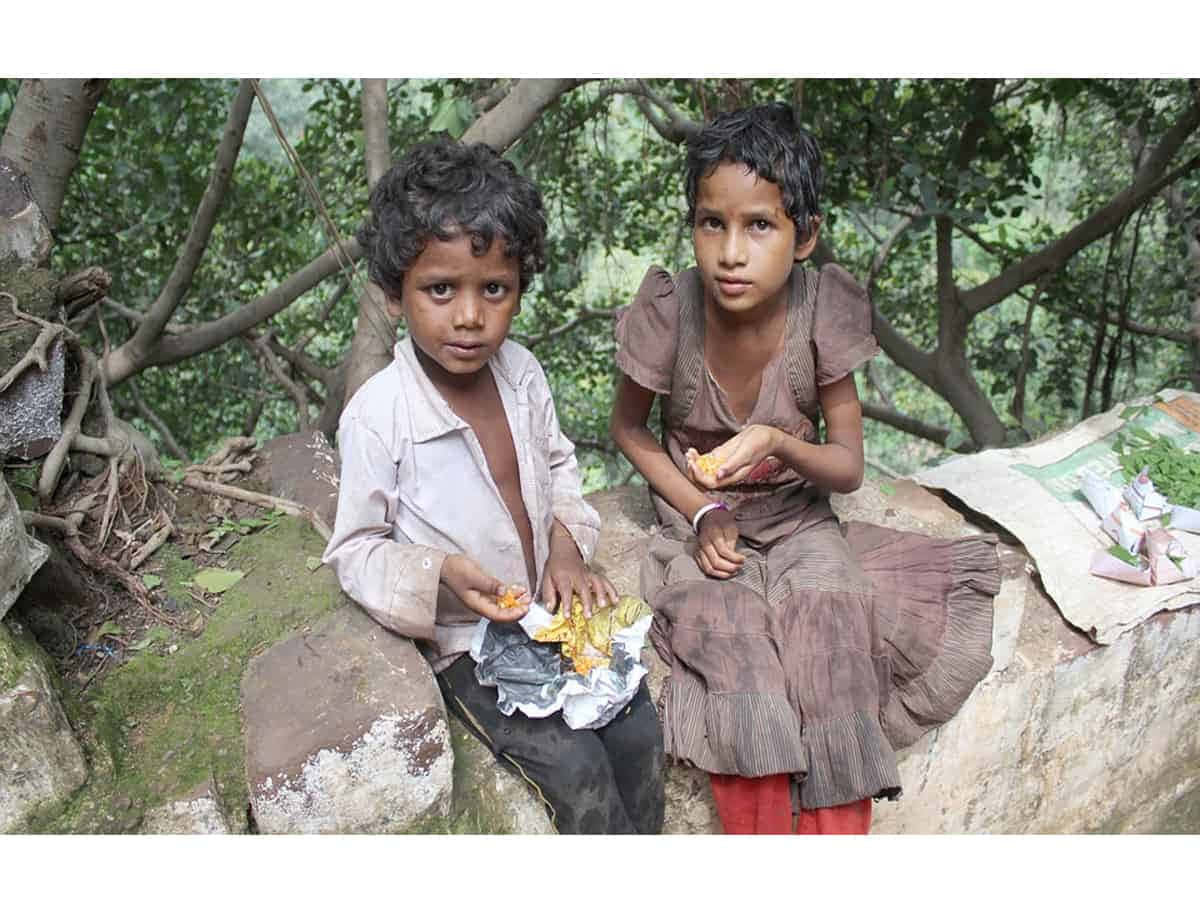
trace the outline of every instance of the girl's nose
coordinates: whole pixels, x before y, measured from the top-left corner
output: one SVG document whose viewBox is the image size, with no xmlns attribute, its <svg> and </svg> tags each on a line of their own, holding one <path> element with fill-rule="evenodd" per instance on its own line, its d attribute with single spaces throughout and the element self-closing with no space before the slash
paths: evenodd
<svg viewBox="0 0 1200 900">
<path fill-rule="evenodd" d="M 719 262 L 726 266 L 734 266 L 746 263 L 745 252 L 745 242 L 743 236 L 737 228 L 727 228 L 720 245 L 720 255 Z"/>
</svg>

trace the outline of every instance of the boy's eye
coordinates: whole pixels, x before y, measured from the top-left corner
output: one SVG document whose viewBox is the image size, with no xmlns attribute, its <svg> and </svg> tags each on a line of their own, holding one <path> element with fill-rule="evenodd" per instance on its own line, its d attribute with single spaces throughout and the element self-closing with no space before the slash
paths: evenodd
<svg viewBox="0 0 1200 900">
<path fill-rule="evenodd" d="M 485 295 L 489 298 L 499 298 L 505 296 L 509 287 L 505 284 L 497 282 L 490 282 L 485 287 Z"/>
<path fill-rule="evenodd" d="M 751 223 L 751 227 L 755 230 L 760 231 L 767 231 L 772 227 L 770 222 L 768 220 L 759 218 L 755 220 Z"/>
<path fill-rule="evenodd" d="M 430 285 L 426 290 L 435 298 L 446 298 L 450 296 L 452 289 L 450 283 L 441 282 Z"/>
</svg>

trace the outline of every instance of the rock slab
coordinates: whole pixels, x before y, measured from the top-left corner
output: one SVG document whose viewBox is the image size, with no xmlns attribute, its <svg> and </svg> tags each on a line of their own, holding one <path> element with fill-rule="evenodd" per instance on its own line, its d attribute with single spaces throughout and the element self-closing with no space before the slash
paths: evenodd
<svg viewBox="0 0 1200 900">
<path fill-rule="evenodd" d="M 451 801 L 453 756 L 444 705 L 429 667 L 412 642 L 388 632 L 349 602 L 303 633 L 272 647 L 250 663 L 241 683 L 247 747 L 246 763 L 253 818 L 260 833 L 393 833 L 419 826 L 423 819 L 448 816 Z"/>
<path fill-rule="evenodd" d="M 20 831 L 32 817 L 63 804 L 87 779 L 86 762 L 61 705 L 50 672 L 49 661 L 27 632 L 17 623 L 0 622 L 0 834 Z"/>
<path fill-rule="evenodd" d="M 0 620 L 4 617 L 17 600 L 23 590 L 48 556 L 48 547 L 26 533 L 17 502 L 4 478 L 0 475 Z"/>
</svg>

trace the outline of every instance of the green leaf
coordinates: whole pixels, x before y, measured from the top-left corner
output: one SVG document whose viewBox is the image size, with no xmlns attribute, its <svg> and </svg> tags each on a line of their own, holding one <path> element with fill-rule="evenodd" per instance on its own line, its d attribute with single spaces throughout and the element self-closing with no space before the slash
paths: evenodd
<svg viewBox="0 0 1200 900">
<path fill-rule="evenodd" d="M 243 578 L 245 573 L 239 570 L 229 570 L 218 568 L 206 568 L 196 573 L 193 577 L 193 581 L 209 593 L 218 594 L 222 593 L 230 588 Z"/>
<path fill-rule="evenodd" d="M 1140 569 L 1141 565 L 1140 557 L 1136 557 L 1123 547 L 1118 545 L 1114 545 L 1108 548 L 1108 553 L 1120 560 Z"/>
<path fill-rule="evenodd" d="M 313 556 L 308 556 L 306 560 L 306 567 L 308 571 L 313 572 L 322 566 L 321 558 Z"/>
<path fill-rule="evenodd" d="M 147 589 L 154 589 L 162 584 L 162 577 L 152 574 L 145 574 L 140 578 Z"/>
<path fill-rule="evenodd" d="M 98 629 L 94 637 L 98 639 L 107 635 L 119 635 L 123 633 L 122 627 L 113 621 L 109 620 L 103 623 Z"/>
<path fill-rule="evenodd" d="M 895 494 L 895 489 L 893 485 L 885 483 L 880 483 L 879 488 L 880 492 L 886 496 L 891 496 Z"/>
</svg>

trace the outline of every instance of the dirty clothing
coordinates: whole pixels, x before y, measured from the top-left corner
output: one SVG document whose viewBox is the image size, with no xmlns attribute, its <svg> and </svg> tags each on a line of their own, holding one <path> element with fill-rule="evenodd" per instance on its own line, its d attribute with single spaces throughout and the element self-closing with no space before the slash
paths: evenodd
<svg viewBox="0 0 1200 900">
<path fill-rule="evenodd" d="M 726 581 L 706 577 L 695 562 L 696 540 L 689 522 L 659 495 L 651 494 L 662 529 L 651 539 L 641 572 L 642 594 L 656 612 L 649 637 L 671 669 L 664 695 L 663 726 L 667 754 L 712 773 L 756 777 L 784 773 L 798 780 L 801 809 L 834 807 L 873 797 L 898 797 L 901 787 L 894 751 L 951 717 L 991 666 L 992 599 L 1001 584 L 993 536 L 939 540 L 858 523 L 838 524 L 825 492 L 773 457 L 763 461 L 742 483 L 709 494 L 732 510 L 741 534 L 736 548 L 747 557 L 741 572 Z M 619 314 L 617 365 L 636 382 L 659 395 L 665 449 L 676 466 L 686 472 L 686 449 L 708 452 L 750 424 L 763 423 L 812 442 L 819 440 L 819 388 L 838 381 L 877 352 L 867 295 L 846 271 L 831 264 L 814 273 L 797 264 L 789 278 L 784 342 L 763 372 L 757 401 L 747 421 L 739 421 L 704 362 L 704 296 L 698 272 L 691 268 L 675 278 L 656 266 L 648 272 L 633 303 Z"/>
<path fill-rule="evenodd" d="M 339 423 L 338 444 L 342 464 L 335 524 L 323 560 L 336 574 L 344 590 L 384 627 L 415 639 L 436 672 L 469 649 L 478 617 L 438 580 L 447 554 L 464 553 L 505 584 L 524 584 L 529 580 L 517 527 L 492 478 L 481 447 L 471 427 L 455 414 L 422 370 L 409 337 L 396 343 L 393 362 L 366 382 L 349 401 Z M 521 495 L 529 516 L 539 583 L 549 552 L 549 536 L 556 518 L 571 533 L 585 562 L 592 558 L 599 532 L 599 515 L 583 499 L 573 444 L 562 434 L 544 372 L 530 351 L 507 340 L 489 362 L 511 431 L 519 469 Z"/>
<path fill-rule="evenodd" d="M 469 656 L 460 659 L 437 675 L 447 708 L 484 742 L 502 764 L 535 785 L 553 825 L 560 834 L 659 834 L 664 820 L 664 762 L 662 732 L 644 680 L 630 702 L 610 724 L 597 729 L 570 729 L 559 714 L 537 720 L 516 712 L 509 717 L 498 712 L 496 688 L 481 686 L 474 675 L 474 664 Z"/>
</svg>

